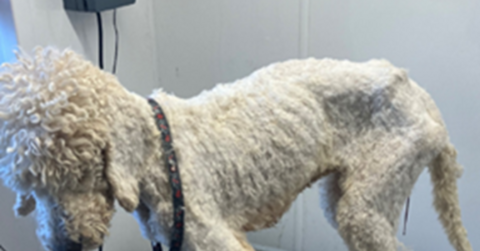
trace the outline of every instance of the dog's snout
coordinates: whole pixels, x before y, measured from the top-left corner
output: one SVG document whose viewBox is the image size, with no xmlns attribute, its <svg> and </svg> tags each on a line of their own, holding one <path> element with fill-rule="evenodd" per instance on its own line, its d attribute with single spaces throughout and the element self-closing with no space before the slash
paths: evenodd
<svg viewBox="0 0 480 251">
<path fill-rule="evenodd" d="M 82 251 L 82 244 L 71 240 L 68 238 L 67 238 L 62 241 L 62 242 L 57 244 L 54 248 L 53 251 Z"/>
</svg>

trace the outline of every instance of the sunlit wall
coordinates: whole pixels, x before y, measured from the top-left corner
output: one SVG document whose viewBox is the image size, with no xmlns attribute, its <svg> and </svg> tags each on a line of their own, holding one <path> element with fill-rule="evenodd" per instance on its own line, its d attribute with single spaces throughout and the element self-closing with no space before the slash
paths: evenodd
<svg viewBox="0 0 480 251">
<path fill-rule="evenodd" d="M 11 6 L 10 4 L 10 0 L 0 0 L 0 64 L 12 60 L 14 56 L 13 51 L 17 46 L 17 41 Z"/>
</svg>

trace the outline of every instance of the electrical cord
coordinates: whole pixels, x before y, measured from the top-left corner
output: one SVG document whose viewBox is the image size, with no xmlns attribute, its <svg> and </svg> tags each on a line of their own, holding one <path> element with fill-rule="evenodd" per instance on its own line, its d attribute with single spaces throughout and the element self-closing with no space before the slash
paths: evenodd
<svg viewBox="0 0 480 251">
<path fill-rule="evenodd" d="M 103 69 L 103 33 L 102 22 L 101 13 L 96 11 L 98 30 L 98 36 L 99 42 L 98 46 L 99 54 L 99 61 L 98 63 L 100 68 Z"/>
<path fill-rule="evenodd" d="M 405 213 L 404 220 L 404 224 L 403 235 L 406 235 L 407 229 L 407 224 L 409 213 L 410 202 L 410 198 L 409 196 L 406 202 Z"/>
<path fill-rule="evenodd" d="M 115 32 L 115 45 L 114 60 L 112 69 L 112 73 L 115 74 L 116 72 L 118 56 L 119 42 L 119 36 L 117 24 L 116 18 L 117 14 L 117 9 L 114 9 L 113 16 L 113 24 Z"/>
<path fill-rule="evenodd" d="M 1 244 L 0 246 L 0 250 L 2 251 L 6 251 L 6 250 Z"/>
<path fill-rule="evenodd" d="M 96 14 L 97 18 L 98 32 L 98 63 L 100 68 L 104 70 L 103 53 L 103 30 L 101 14 L 102 13 L 98 12 Z M 115 34 L 115 47 L 113 64 L 112 69 L 112 73 L 115 74 L 117 69 L 118 56 L 119 44 L 119 34 L 117 24 L 117 9 L 115 9 L 113 13 L 113 23 Z"/>
</svg>

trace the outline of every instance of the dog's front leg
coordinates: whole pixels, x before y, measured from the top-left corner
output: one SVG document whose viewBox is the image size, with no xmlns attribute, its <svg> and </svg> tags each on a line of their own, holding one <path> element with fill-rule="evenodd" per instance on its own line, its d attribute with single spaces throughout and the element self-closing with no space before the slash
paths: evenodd
<svg viewBox="0 0 480 251">
<path fill-rule="evenodd" d="M 211 220 L 207 223 L 204 222 L 198 223 L 187 222 L 185 240 L 185 250 L 192 251 L 226 251 L 224 250 L 233 251 L 255 251 L 251 245 L 248 242 L 244 232 L 240 231 L 234 230 L 224 224 L 224 222 Z"/>
<path fill-rule="evenodd" d="M 235 230 L 234 234 L 236 238 L 243 248 L 244 248 L 243 251 L 255 251 L 253 247 L 251 246 L 246 237 L 245 233 L 236 231 Z"/>
</svg>

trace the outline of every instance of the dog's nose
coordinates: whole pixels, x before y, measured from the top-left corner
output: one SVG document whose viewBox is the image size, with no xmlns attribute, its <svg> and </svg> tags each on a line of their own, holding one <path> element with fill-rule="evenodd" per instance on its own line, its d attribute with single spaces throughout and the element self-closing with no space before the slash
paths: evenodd
<svg viewBox="0 0 480 251">
<path fill-rule="evenodd" d="M 54 247 L 53 251 L 82 251 L 82 244 L 80 243 L 75 242 L 67 238 Z"/>
</svg>

